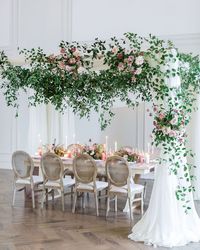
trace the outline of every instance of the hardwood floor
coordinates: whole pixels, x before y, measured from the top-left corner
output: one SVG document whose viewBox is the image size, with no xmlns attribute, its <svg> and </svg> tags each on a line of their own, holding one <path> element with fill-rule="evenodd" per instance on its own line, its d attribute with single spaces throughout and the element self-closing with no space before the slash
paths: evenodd
<svg viewBox="0 0 200 250">
<path fill-rule="evenodd" d="M 100 216 L 96 218 L 93 197 L 91 196 L 87 202 L 85 210 L 81 209 L 81 198 L 77 204 L 77 210 L 76 214 L 71 214 L 71 200 L 70 196 L 65 197 L 66 212 L 61 212 L 61 199 L 56 199 L 54 207 L 50 201 L 47 208 L 42 211 L 39 204 L 36 202 L 37 209 L 32 210 L 31 198 L 25 198 L 23 192 L 16 193 L 16 202 L 14 207 L 11 206 L 12 192 L 12 171 L 8 170 L 0 170 L 0 250 L 11 250 L 15 249 L 20 250 L 81 250 L 146 250 L 154 248 L 140 243 L 136 243 L 126 238 L 131 229 L 129 221 L 129 215 L 121 212 L 125 202 L 125 199 L 118 203 L 118 207 L 121 211 L 115 216 L 114 212 L 110 212 L 108 220 L 105 220 L 105 201 L 101 200 L 99 207 Z M 200 249 L 200 243 L 196 244 L 190 244 L 186 247 L 174 248 L 180 250 L 195 250 Z M 147 198 L 144 204 L 148 204 L 153 181 L 149 181 Z M 134 224 L 141 218 L 139 211 L 135 211 L 134 216 Z M 197 207 L 200 212 L 200 203 L 197 203 Z M 156 248 L 159 249 L 167 249 L 165 248 Z"/>
</svg>

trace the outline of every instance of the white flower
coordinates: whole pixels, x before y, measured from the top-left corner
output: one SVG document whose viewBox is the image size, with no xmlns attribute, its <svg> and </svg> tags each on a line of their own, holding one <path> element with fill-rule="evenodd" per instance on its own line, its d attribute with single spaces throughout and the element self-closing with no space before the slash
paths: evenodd
<svg viewBox="0 0 200 250">
<path fill-rule="evenodd" d="M 176 125 L 178 122 L 178 117 L 177 116 L 173 118 L 170 122 L 172 125 Z"/>
<path fill-rule="evenodd" d="M 177 50 L 173 48 L 171 50 L 170 48 L 170 52 L 175 58 L 177 55 Z"/>
<path fill-rule="evenodd" d="M 80 74 L 87 73 L 88 71 L 83 67 L 79 67 L 78 72 Z"/>
<path fill-rule="evenodd" d="M 136 74 L 134 75 L 138 75 L 141 74 L 142 70 L 141 68 L 137 68 L 134 73 Z"/>
<path fill-rule="evenodd" d="M 136 65 L 138 65 L 138 66 L 143 64 L 144 62 L 144 60 L 143 56 L 138 56 L 135 61 Z"/>
<path fill-rule="evenodd" d="M 76 49 L 74 53 L 73 51 L 73 56 L 78 57 L 80 57 L 80 52 Z"/>
<path fill-rule="evenodd" d="M 66 66 L 66 71 L 70 72 L 71 70 L 72 72 L 72 67 L 71 67 L 67 65 Z"/>
<path fill-rule="evenodd" d="M 167 135 L 171 132 L 171 128 L 169 127 L 163 127 L 162 129 L 163 133 Z"/>
</svg>

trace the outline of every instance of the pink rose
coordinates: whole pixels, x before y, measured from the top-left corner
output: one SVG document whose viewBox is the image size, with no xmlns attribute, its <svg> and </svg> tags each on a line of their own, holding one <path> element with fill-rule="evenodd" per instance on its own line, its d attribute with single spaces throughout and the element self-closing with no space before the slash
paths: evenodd
<svg viewBox="0 0 200 250">
<path fill-rule="evenodd" d="M 76 63 L 76 59 L 74 58 L 70 58 L 69 61 L 70 64 L 75 64 Z"/>
<path fill-rule="evenodd" d="M 159 114 L 159 119 L 161 120 L 166 116 L 162 113 Z"/>
<path fill-rule="evenodd" d="M 118 69 L 119 71 L 123 71 L 124 69 L 124 64 L 123 63 L 119 63 L 118 65 Z"/>
<path fill-rule="evenodd" d="M 63 46 L 60 50 L 61 55 L 62 54 L 66 53 L 65 47 L 64 49 Z"/>
<path fill-rule="evenodd" d="M 123 54 L 122 53 L 118 53 L 117 56 L 118 59 L 122 59 L 123 58 Z"/>
<path fill-rule="evenodd" d="M 64 62 L 59 62 L 58 67 L 61 69 L 65 69 L 65 65 Z"/>
<path fill-rule="evenodd" d="M 118 50 L 119 50 L 118 47 L 113 47 L 112 49 L 112 53 L 115 54 L 117 54 Z"/>
<path fill-rule="evenodd" d="M 76 57 L 80 57 L 80 53 L 77 49 L 73 52 L 73 56 Z"/>
<path fill-rule="evenodd" d="M 76 51 L 76 48 L 74 47 L 72 47 L 71 50 L 72 53 Z"/>
<path fill-rule="evenodd" d="M 157 106 L 154 106 L 153 111 L 155 112 L 159 111 L 158 110 Z"/>
</svg>

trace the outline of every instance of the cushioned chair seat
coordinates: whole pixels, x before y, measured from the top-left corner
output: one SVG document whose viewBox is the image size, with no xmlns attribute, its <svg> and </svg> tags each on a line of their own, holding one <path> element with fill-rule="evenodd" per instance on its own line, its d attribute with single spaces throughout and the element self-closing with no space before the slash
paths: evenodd
<svg viewBox="0 0 200 250">
<path fill-rule="evenodd" d="M 74 185 L 75 184 L 75 180 L 70 177 L 71 176 L 65 176 L 67 177 L 63 178 L 63 186 L 65 187 L 69 187 Z M 50 181 L 50 180 L 46 182 L 45 185 L 46 188 L 51 187 L 60 187 L 60 182 L 59 180 L 55 181 Z"/>
<path fill-rule="evenodd" d="M 77 189 L 92 190 L 94 190 L 94 183 L 92 182 L 87 184 L 82 183 L 78 184 Z M 99 192 L 100 191 L 108 187 L 108 183 L 103 181 L 96 181 L 96 188 Z"/>
<path fill-rule="evenodd" d="M 128 188 L 127 185 L 123 186 L 124 187 L 119 187 L 111 185 L 110 190 L 110 192 L 121 193 L 126 193 L 128 192 Z M 144 186 L 137 184 L 132 184 L 130 185 L 131 191 L 131 193 L 140 193 L 144 188 Z"/>
<path fill-rule="evenodd" d="M 18 179 L 16 182 L 16 184 L 29 185 L 30 185 L 30 177 L 28 178 L 22 179 Z M 43 178 L 40 176 L 32 176 L 33 178 L 33 183 L 36 184 L 43 182 Z"/>
</svg>

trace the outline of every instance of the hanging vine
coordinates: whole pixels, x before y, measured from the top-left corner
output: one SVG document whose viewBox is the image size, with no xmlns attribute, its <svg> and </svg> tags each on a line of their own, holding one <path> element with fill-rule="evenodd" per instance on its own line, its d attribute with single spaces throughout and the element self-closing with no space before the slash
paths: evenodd
<svg viewBox="0 0 200 250">
<path fill-rule="evenodd" d="M 195 100 L 200 88 L 200 57 L 189 54 L 179 53 L 171 42 L 165 42 L 151 35 L 146 39 L 131 33 L 126 33 L 123 39 L 111 38 L 109 42 L 96 39 L 92 44 L 82 44 L 75 42 L 70 43 L 62 41 L 59 46 L 59 54 L 47 55 L 41 48 L 19 51 L 24 56 L 26 64 L 22 66 L 15 66 L 10 63 L 4 52 L 0 52 L 0 69 L 2 81 L 1 87 L 5 96 L 8 106 L 19 107 L 18 100 L 20 89 L 27 91 L 32 88 L 33 93 L 29 98 L 29 105 L 35 106 L 41 103 L 52 103 L 58 111 L 62 112 L 69 106 L 81 117 L 89 117 L 92 110 L 99 112 L 99 119 L 102 130 L 108 125 L 113 115 L 112 110 L 113 105 L 117 98 L 128 106 L 133 108 L 143 101 L 152 103 L 152 110 L 154 117 L 154 125 L 153 136 L 155 145 L 162 148 L 165 156 L 161 157 L 161 162 L 170 162 L 169 170 L 174 174 L 181 175 L 176 194 L 178 199 L 182 200 L 187 211 L 189 207 L 186 193 L 192 191 L 190 171 L 191 166 L 182 160 L 191 153 L 186 147 L 187 135 L 185 129 L 191 118 L 191 114 L 195 108 Z M 95 64 L 102 65 L 95 71 Z"/>
</svg>

